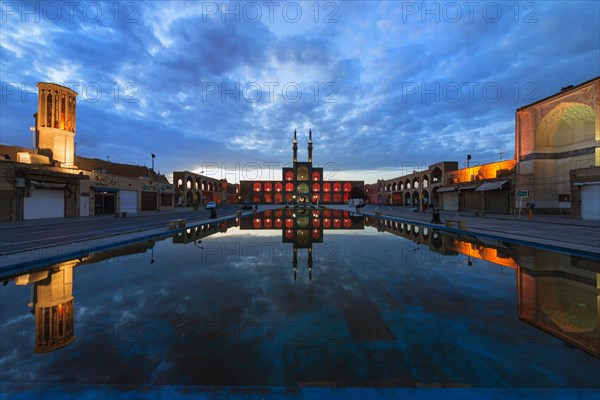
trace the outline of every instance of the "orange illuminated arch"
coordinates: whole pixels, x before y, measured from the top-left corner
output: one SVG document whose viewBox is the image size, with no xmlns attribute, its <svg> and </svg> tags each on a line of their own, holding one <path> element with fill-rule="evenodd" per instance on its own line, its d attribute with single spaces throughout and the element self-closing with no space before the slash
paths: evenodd
<svg viewBox="0 0 600 400">
<path fill-rule="evenodd" d="M 253 186 L 253 191 L 258 192 L 262 190 L 261 185 L 261 183 L 259 182 L 255 182 Z"/>
<path fill-rule="evenodd" d="M 285 180 L 288 181 L 293 181 L 294 179 L 294 175 L 292 171 L 287 171 L 285 174 Z"/>
<path fill-rule="evenodd" d="M 339 182 L 335 182 L 337 183 L 334 183 L 333 187 L 333 191 L 336 192 L 342 191 L 341 190 L 341 184 Z"/>
<path fill-rule="evenodd" d="M 326 192 L 330 192 L 331 190 L 331 184 L 329 183 L 324 183 L 323 186 L 323 191 Z"/>
<path fill-rule="evenodd" d="M 343 191 L 346 192 L 350 192 L 352 188 L 351 184 L 347 182 L 345 183 L 344 183 L 343 187 Z"/>
<path fill-rule="evenodd" d="M 291 182 L 287 182 L 285 186 L 286 193 L 287 192 L 293 192 L 294 190 L 294 184 Z"/>
<path fill-rule="evenodd" d="M 320 189 L 321 187 L 319 183 L 313 183 L 312 186 L 312 191 L 315 192 L 320 192 Z"/>
<path fill-rule="evenodd" d="M 315 181 L 320 181 L 321 179 L 321 175 L 319 171 L 313 171 L 312 174 L 312 180 Z"/>
<path fill-rule="evenodd" d="M 278 182 L 277 182 L 274 187 L 276 193 L 277 192 L 281 192 L 283 191 L 283 187 L 282 183 Z"/>
</svg>

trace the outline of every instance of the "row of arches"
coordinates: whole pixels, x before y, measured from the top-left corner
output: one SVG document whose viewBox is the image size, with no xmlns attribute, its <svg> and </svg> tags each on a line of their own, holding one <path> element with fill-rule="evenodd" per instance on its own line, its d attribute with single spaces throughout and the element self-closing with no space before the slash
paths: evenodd
<svg viewBox="0 0 600 400">
<path fill-rule="evenodd" d="M 253 194 L 253 203 L 278 204 L 290 204 L 297 200 L 296 192 L 265 192 L 255 191 Z M 339 192 L 312 193 L 312 195 L 306 192 L 306 196 L 310 197 L 312 203 L 331 204 L 338 204 L 347 203 L 350 199 L 350 193 L 348 192 L 343 193 Z M 302 191 L 298 191 L 299 195 L 303 193 Z"/>
<path fill-rule="evenodd" d="M 301 181 L 309 181 L 309 172 L 307 166 L 301 166 L 297 168 L 297 175 L 295 176 L 293 171 L 289 170 L 284 173 L 284 180 L 289 182 L 294 180 Z M 312 171 L 310 178 L 311 181 L 322 181 L 322 175 L 320 171 Z"/>
<path fill-rule="evenodd" d="M 416 191 L 401 193 L 379 194 L 378 203 L 381 204 L 396 205 L 416 207 L 425 204 L 437 204 L 437 192 L 436 188 L 431 195 L 428 190 Z"/>
<path fill-rule="evenodd" d="M 202 191 L 217 192 L 225 192 L 229 194 L 239 194 L 239 188 L 235 185 L 229 185 L 226 181 L 216 182 L 212 181 L 202 180 L 200 178 L 194 179 L 191 177 L 187 177 L 185 184 L 185 189 L 190 190 L 198 190 L 201 188 Z M 183 179 L 179 178 L 177 182 L 177 189 L 181 191 L 184 189 L 183 183 Z"/>
<path fill-rule="evenodd" d="M 339 183 L 341 182 L 324 182 L 321 186 L 321 182 L 313 182 L 312 184 L 306 183 L 299 183 L 296 187 L 293 182 L 288 181 L 284 183 L 280 182 L 254 182 L 253 187 L 253 192 L 295 192 L 296 190 L 299 192 L 308 193 L 310 188 L 312 192 L 340 192 L 349 193 L 352 189 L 352 184 L 348 182 Z"/>
<path fill-rule="evenodd" d="M 443 172 L 439 167 L 435 167 L 430 173 L 426 173 L 413 177 L 399 178 L 390 182 L 380 182 L 377 187 L 378 193 L 386 192 L 390 193 L 400 191 L 428 188 L 433 185 L 442 183 L 443 177 Z"/>
<path fill-rule="evenodd" d="M 411 240 L 421 244 L 425 244 L 434 249 L 441 249 L 444 245 L 444 241 L 442 236 L 438 230 L 430 230 L 429 228 L 402 222 L 365 217 L 365 225 L 377 227 L 378 231 L 385 231 Z"/>
</svg>

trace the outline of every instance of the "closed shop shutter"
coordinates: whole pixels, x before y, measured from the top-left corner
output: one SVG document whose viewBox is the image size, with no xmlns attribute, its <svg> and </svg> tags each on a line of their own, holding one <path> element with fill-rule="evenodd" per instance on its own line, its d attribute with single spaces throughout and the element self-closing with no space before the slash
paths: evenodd
<svg viewBox="0 0 600 400">
<path fill-rule="evenodd" d="M 492 190 L 484 192 L 485 196 L 486 212 L 504 214 L 509 214 L 509 190 L 507 186 L 503 189 L 497 190 Z"/>
<path fill-rule="evenodd" d="M 581 218 L 585 220 L 600 220 L 600 184 L 590 184 L 581 187 Z"/>
<path fill-rule="evenodd" d="M 458 193 L 456 192 L 443 192 L 445 193 L 441 193 L 443 202 L 442 205 L 442 209 L 446 211 L 458 211 Z"/>
<path fill-rule="evenodd" d="M 144 190 L 141 194 L 141 211 L 157 211 L 157 193 L 155 192 L 144 192 Z"/>
<path fill-rule="evenodd" d="M 132 191 L 120 190 L 120 199 L 119 212 L 136 213 L 137 211 L 137 191 Z"/>
<path fill-rule="evenodd" d="M 24 198 L 24 210 L 23 219 L 27 220 L 44 218 L 65 217 L 65 200 L 64 189 L 59 190 L 55 190 L 36 187 L 32 191 L 30 196 Z"/>
</svg>

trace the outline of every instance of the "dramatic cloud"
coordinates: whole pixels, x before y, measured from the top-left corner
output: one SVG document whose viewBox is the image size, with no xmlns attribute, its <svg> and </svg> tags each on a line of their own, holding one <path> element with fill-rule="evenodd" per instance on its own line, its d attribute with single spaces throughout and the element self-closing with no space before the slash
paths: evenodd
<svg viewBox="0 0 600 400">
<path fill-rule="evenodd" d="M 213 176 L 250 180 L 245 171 L 260 169 L 273 165 L 290 163 L 292 131 L 299 129 L 299 158 L 305 157 L 309 129 L 313 129 L 314 162 L 340 171 L 337 175 L 370 181 L 401 175 L 407 165 L 420 166 L 446 160 L 462 161 L 468 153 L 476 164 L 514 156 L 514 110 L 557 92 L 562 87 L 594 78 L 600 69 L 600 3 L 584 1 L 524 2 L 405 2 L 391 1 L 257 2 L 163 1 L 141 2 L 8 2 L 1 5 L 2 143 L 30 147 L 29 129 L 36 109 L 36 82 L 49 81 L 72 87 L 78 92 L 77 155 L 136 164 L 150 164 L 150 154 L 155 152 L 157 168 L 168 175 L 175 170 L 209 170 Z"/>
</svg>

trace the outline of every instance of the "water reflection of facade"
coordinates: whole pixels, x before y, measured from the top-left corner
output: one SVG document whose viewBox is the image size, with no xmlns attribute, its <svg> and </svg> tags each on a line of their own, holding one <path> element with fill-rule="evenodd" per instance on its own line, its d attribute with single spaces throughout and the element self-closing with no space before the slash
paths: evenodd
<svg viewBox="0 0 600 400">
<path fill-rule="evenodd" d="M 295 281 L 297 276 L 298 260 L 298 249 L 306 249 L 309 280 L 312 280 L 313 256 L 313 243 L 323 243 L 323 233 L 324 229 L 345 230 L 364 230 L 364 217 L 352 217 L 348 211 L 310 208 L 300 208 L 268 210 L 249 218 L 242 218 L 240 224 L 240 230 L 282 230 L 282 243 L 293 243 L 293 258 L 292 262 Z"/>
<path fill-rule="evenodd" d="M 238 218 L 230 220 L 196 226 L 194 227 L 190 227 L 183 231 L 177 233 L 172 236 L 172 242 L 175 244 L 185 244 L 192 243 L 217 233 L 225 233 L 230 228 L 239 226 L 240 220 Z"/>
<path fill-rule="evenodd" d="M 474 260 L 478 259 L 515 270 L 517 282 L 518 317 L 523 321 L 544 331 L 571 345 L 600 358 L 600 268 L 600 263 L 596 260 L 585 259 L 577 256 L 546 251 L 529 247 L 449 233 L 396 221 L 365 217 L 365 225 L 376 227 L 378 231 L 388 232 L 428 247 L 432 251 L 445 256 L 466 256 L 467 265 L 472 266 Z"/>
</svg>

